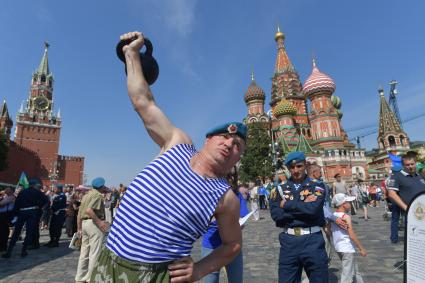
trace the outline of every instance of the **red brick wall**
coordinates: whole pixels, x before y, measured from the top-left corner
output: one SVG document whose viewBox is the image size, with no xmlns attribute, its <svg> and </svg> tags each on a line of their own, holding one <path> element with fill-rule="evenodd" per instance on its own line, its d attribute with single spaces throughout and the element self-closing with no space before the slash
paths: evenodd
<svg viewBox="0 0 425 283">
<path fill-rule="evenodd" d="M 14 184 L 18 183 L 21 172 L 25 172 L 28 178 L 34 177 L 38 176 L 41 166 L 41 162 L 36 153 L 32 151 L 22 147 L 11 141 L 9 146 L 8 161 L 8 168 L 4 171 L 0 171 L 0 182 L 2 182 Z"/>
<path fill-rule="evenodd" d="M 58 169 L 60 173 L 60 178 L 64 184 L 72 184 L 75 186 L 81 185 L 83 182 L 84 161 L 84 157 L 58 156 Z"/>
<path fill-rule="evenodd" d="M 47 179 L 49 172 L 53 167 L 53 163 L 57 160 L 58 156 L 58 152 L 60 135 L 60 128 L 45 127 L 41 126 L 31 125 L 27 125 L 18 123 L 17 126 L 15 141 L 16 143 L 33 151 L 37 153 L 41 161 L 41 169 L 39 177 L 43 179 Z"/>
</svg>

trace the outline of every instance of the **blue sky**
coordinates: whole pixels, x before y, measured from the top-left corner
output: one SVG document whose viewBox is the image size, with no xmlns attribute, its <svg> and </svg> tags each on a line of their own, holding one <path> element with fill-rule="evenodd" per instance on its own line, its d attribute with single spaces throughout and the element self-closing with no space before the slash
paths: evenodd
<svg viewBox="0 0 425 283">
<path fill-rule="evenodd" d="M 64 1 L 42 0 L 37 1 L 3 0 L 0 12 L 0 33 L 3 39 L 0 49 L 0 94 L 7 102 L 14 121 L 21 102 L 28 97 L 31 74 L 37 68 L 43 53 L 43 41 L 50 42 L 49 61 L 55 80 L 54 91 L 55 109 L 60 108 L 63 121 L 61 137 L 60 153 L 67 155 L 82 155 L 86 157 L 85 169 L 88 181 L 97 176 L 104 176 L 110 185 L 129 182 L 160 151 L 146 133 L 127 96 L 123 64 L 115 57 L 115 48 L 119 35 L 128 31 L 139 30 L 151 39 L 154 45 L 154 54 L 160 64 L 160 77 L 152 88 L 157 102 L 175 124 L 187 131 L 198 147 L 202 146 L 205 131 L 217 124 L 230 120 L 242 120 L 247 112 L 243 96 L 250 82 L 250 71 L 254 69 L 256 82 L 267 92 L 267 111 L 276 52 L 274 36 L 278 24 L 286 36 L 285 43 L 288 55 L 304 82 L 311 72 L 311 61 L 313 54 L 317 59 L 319 68 L 335 80 L 337 87 L 335 94 L 342 98 L 343 128 L 377 125 L 379 105 L 377 87 L 383 85 L 387 95 L 391 79 L 399 80 L 399 106 L 403 119 L 425 112 L 425 37 L 423 32 L 425 3 L 421 1 L 342 1 L 338 0 L 260 1 L 134 0 L 112 1 Z M 423 117 L 406 124 L 405 129 L 412 140 L 425 140 Z M 370 135 L 361 142 L 368 148 L 376 147 L 376 135 Z"/>
</svg>

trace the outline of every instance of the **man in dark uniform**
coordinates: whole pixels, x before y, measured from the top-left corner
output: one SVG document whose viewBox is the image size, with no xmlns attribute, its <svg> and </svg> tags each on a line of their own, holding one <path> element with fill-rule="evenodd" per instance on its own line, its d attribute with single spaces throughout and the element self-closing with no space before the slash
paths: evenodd
<svg viewBox="0 0 425 283">
<path fill-rule="evenodd" d="M 413 152 L 409 152 L 402 157 L 403 170 L 397 171 L 393 171 L 390 177 L 388 184 L 388 195 L 392 202 L 399 207 L 402 211 L 406 211 L 408 206 L 413 199 L 417 194 L 421 192 L 425 192 L 425 179 L 421 175 L 416 172 L 416 161 L 417 155 Z"/>
<path fill-rule="evenodd" d="M 49 227 L 50 241 L 45 246 L 52 247 L 59 247 L 59 241 L 64 223 L 66 218 L 66 210 L 67 206 L 66 201 L 66 196 L 63 192 L 63 185 L 57 184 L 54 190 L 55 195 L 52 197 L 51 212 L 52 214 Z"/>
<path fill-rule="evenodd" d="M 39 217 L 39 211 L 44 204 L 48 202 L 47 198 L 37 187 L 41 187 L 41 181 L 38 179 L 29 179 L 29 189 L 23 189 L 18 195 L 16 199 L 14 209 L 17 216 L 17 220 L 15 224 L 15 228 L 6 253 L 1 256 L 4 258 L 10 258 L 13 249 L 21 233 L 24 224 L 26 224 L 26 234 L 22 248 L 21 255 L 23 257 L 27 256 L 27 247 L 34 243 L 34 238 L 36 235 L 39 228 L 37 225 Z"/>
<path fill-rule="evenodd" d="M 294 282 L 300 282 L 302 269 L 304 268 L 311 283 L 320 282 L 328 282 L 328 259 L 325 248 L 325 242 L 320 229 L 325 225 L 325 220 L 323 210 L 325 192 L 325 188 L 322 183 L 314 182 L 306 175 L 306 161 L 304 153 L 300 152 L 290 152 L 286 159 L 285 164 L 289 169 L 291 176 L 286 183 L 273 189 L 270 198 L 270 207 L 272 219 L 276 222 L 276 226 L 283 228 L 283 232 L 279 236 L 279 240 L 281 245 L 279 259 L 279 283 Z"/>
</svg>

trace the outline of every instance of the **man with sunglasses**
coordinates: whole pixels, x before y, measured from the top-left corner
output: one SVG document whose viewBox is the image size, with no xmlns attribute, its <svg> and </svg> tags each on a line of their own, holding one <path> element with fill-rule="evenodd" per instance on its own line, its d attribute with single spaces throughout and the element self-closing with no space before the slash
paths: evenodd
<svg viewBox="0 0 425 283">
<path fill-rule="evenodd" d="M 325 225 L 325 220 L 323 210 L 325 191 L 325 186 L 321 183 L 315 182 L 306 175 L 306 159 L 303 152 L 290 152 L 286 158 L 285 163 L 291 174 L 289 180 L 281 186 L 273 189 L 270 198 L 270 207 L 272 219 L 276 222 L 276 226 L 284 229 L 279 236 L 279 240 L 281 245 L 279 259 L 279 283 L 294 282 L 300 282 L 302 269 L 304 268 L 311 283 L 318 282 L 328 282 L 328 259 L 325 248 L 325 242 L 320 229 Z"/>
</svg>

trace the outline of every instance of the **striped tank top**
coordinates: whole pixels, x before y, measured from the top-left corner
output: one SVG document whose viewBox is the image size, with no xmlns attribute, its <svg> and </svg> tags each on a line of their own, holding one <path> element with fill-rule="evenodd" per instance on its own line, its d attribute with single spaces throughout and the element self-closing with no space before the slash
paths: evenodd
<svg viewBox="0 0 425 283">
<path fill-rule="evenodd" d="M 193 145 L 181 144 L 173 147 L 158 157 L 140 172 L 129 186 L 121 202 L 108 236 L 106 246 L 117 255 L 126 259 L 146 263 L 156 263 L 170 261 L 189 255 L 194 242 L 206 232 L 212 216 L 219 200 L 228 189 L 229 185 L 224 178 L 214 179 L 207 179 L 192 171 L 190 164 L 190 160 L 197 152 Z"/>
</svg>

